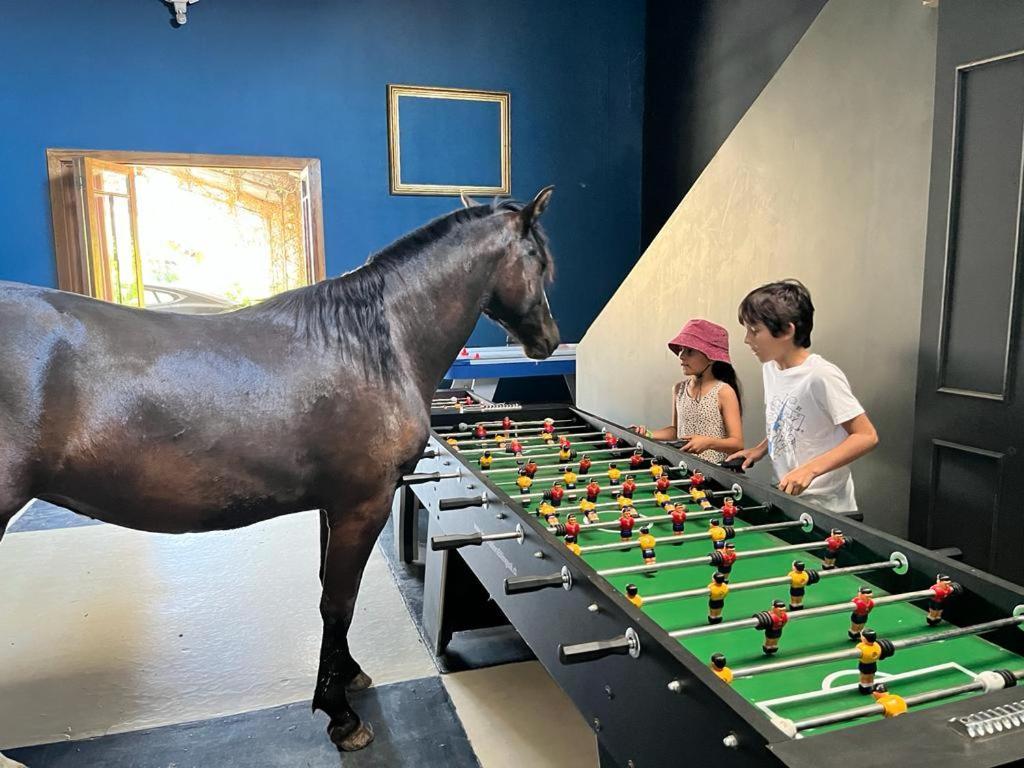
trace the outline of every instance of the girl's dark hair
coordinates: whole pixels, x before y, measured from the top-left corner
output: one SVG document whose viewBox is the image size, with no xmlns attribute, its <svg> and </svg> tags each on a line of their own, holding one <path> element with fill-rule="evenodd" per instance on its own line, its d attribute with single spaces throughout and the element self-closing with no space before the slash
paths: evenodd
<svg viewBox="0 0 1024 768">
<path fill-rule="evenodd" d="M 811 337 L 814 309 L 809 292 L 799 280 L 789 279 L 766 284 L 748 293 L 739 306 L 738 315 L 740 324 L 747 325 L 763 324 L 775 338 L 781 336 L 789 324 L 793 324 L 795 331 L 793 339 L 795 345 L 806 348 L 811 346 Z"/>
<path fill-rule="evenodd" d="M 736 394 L 741 414 L 742 412 L 742 402 L 741 389 L 735 369 L 731 364 L 719 361 L 712 361 L 711 372 L 717 380 L 725 383 L 732 387 Z"/>
</svg>

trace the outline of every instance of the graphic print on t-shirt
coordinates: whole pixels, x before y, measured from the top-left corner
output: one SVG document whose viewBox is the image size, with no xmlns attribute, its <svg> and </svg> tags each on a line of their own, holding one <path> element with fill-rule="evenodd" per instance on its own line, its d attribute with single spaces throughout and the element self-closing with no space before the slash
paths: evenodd
<svg viewBox="0 0 1024 768">
<path fill-rule="evenodd" d="M 776 395 L 766 407 L 769 423 L 769 456 L 774 457 L 794 448 L 798 435 L 802 433 L 805 417 L 798 399 L 792 396 L 788 396 L 784 398 Z"/>
</svg>

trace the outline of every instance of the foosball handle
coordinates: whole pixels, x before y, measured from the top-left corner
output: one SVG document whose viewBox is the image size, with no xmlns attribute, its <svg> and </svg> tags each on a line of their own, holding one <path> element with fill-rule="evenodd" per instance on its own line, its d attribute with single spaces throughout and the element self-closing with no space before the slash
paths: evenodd
<svg viewBox="0 0 1024 768">
<path fill-rule="evenodd" d="M 471 534 L 458 534 L 435 536 L 431 538 L 431 549 L 434 551 L 440 551 L 460 548 L 466 546 L 480 546 L 483 542 L 483 534 L 478 532 Z"/>
<path fill-rule="evenodd" d="M 504 582 L 504 590 L 506 595 L 518 594 L 538 591 L 545 588 L 560 586 L 567 590 L 571 589 L 572 583 L 571 573 L 565 565 L 559 572 L 543 576 L 517 576 L 506 578 Z"/>
<path fill-rule="evenodd" d="M 444 473 L 438 472 L 430 473 L 415 473 L 402 476 L 400 483 L 402 485 L 412 485 L 438 481 L 444 479 L 452 479 L 461 477 L 461 473 L 457 472 Z"/>
<path fill-rule="evenodd" d="M 596 660 L 612 655 L 629 655 L 636 659 L 640 654 L 640 644 L 638 636 L 633 628 L 628 628 L 624 635 L 607 640 L 596 641 L 571 645 L 559 645 L 558 650 L 559 661 L 563 664 L 573 664 Z"/>
<path fill-rule="evenodd" d="M 482 494 L 480 496 L 447 498 L 439 500 L 438 506 L 440 511 L 446 511 L 478 506 L 486 506 L 488 501 L 486 495 Z"/>
</svg>

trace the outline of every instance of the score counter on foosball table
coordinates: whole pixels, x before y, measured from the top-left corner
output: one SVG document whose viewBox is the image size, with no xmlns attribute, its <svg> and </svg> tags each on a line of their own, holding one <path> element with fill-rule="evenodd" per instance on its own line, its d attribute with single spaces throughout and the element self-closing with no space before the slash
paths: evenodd
<svg viewBox="0 0 1024 768">
<path fill-rule="evenodd" d="M 425 458 L 408 482 L 429 512 L 429 541 L 423 623 L 439 653 L 455 631 L 480 625 L 480 616 L 498 606 L 596 731 L 603 766 L 676 765 L 695 754 L 718 765 L 1003 765 L 1024 757 L 1024 691 L 1015 687 L 1024 673 L 1024 592 L 1021 588 L 864 525 L 855 517 L 831 514 L 753 481 L 639 437 L 588 413 L 564 406 L 540 406 L 437 425 Z"/>
</svg>

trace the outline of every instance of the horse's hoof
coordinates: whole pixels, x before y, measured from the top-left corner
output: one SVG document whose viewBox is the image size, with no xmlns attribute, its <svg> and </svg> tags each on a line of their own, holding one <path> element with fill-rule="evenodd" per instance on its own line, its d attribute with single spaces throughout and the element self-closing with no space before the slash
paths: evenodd
<svg viewBox="0 0 1024 768">
<path fill-rule="evenodd" d="M 373 682 L 371 677 L 361 670 L 360 672 L 347 683 L 345 687 L 347 692 L 351 693 L 354 692 L 362 691 L 372 686 Z"/>
<path fill-rule="evenodd" d="M 330 736 L 339 750 L 347 752 L 357 751 L 362 749 L 369 745 L 374 739 L 374 734 L 371 724 L 364 722 L 360 722 L 356 729 L 344 737 L 336 738 L 333 728 Z"/>
</svg>

